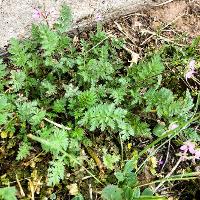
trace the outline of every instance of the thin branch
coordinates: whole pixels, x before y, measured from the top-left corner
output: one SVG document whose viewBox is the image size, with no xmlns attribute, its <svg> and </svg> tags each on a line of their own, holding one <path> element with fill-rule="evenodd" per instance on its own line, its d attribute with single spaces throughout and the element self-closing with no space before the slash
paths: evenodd
<svg viewBox="0 0 200 200">
<path fill-rule="evenodd" d="M 114 22 L 120 32 L 124 34 L 134 45 L 135 43 L 134 37 L 133 39 L 128 32 L 124 31 L 124 30 L 120 24 L 115 21 Z"/>
<path fill-rule="evenodd" d="M 159 4 L 153 5 L 156 7 L 165 5 L 174 1 L 175 0 L 168 0 L 164 2 Z"/>
<path fill-rule="evenodd" d="M 53 121 L 48 119 L 49 118 L 44 118 L 44 120 L 54 125 L 59 128 L 67 130 L 71 130 L 72 129 L 61 124 L 59 124 Z"/>
<path fill-rule="evenodd" d="M 88 53 L 92 50 L 98 46 L 110 37 L 110 35 L 109 35 L 106 37 L 94 46 L 90 49 L 84 53 Z"/>
<path fill-rule="evenodd" d="M 192 177 L 174 177 L 170 178 L 170 177 L 166 179 L 166 178 L 159 180 L 154 181 L 140 185 L 137 185 L 137 187 L 142 187 L 151 185 L 156 183 L 160 183 L 161 181 L 164 182 L 174 181 L 178 181 L 181 180 L 179 181 L 187 180 L 185 181 L 192 180 L 199 178 L 200 177 L 194 176 Z"/>
<path fill-rule="evenodd" d="M 16 173 L 16 180 L 19 187 L 21 196 L 24 197 L 25 197 L 25 194 L 20 182 L 20 179 L 19 181 L 18 177 Z"/>
<path fill-rule="evenodd" d="M 168 160 L 170 148 L 171 143 L 169 142 L 172 140 L 169 140 L 167 152 L 166 158 L 164 163 L 161 169 L 161 171 L 162 171 L 166 164 Z"/>
<path fill-rule="evenodd" d="M 161 36 L 160 36 L 155 32 L 149 30 L 143 29 L 141 31 L 142 34 L 146 33 L 154 36 L 155 36 L 160 40 L 162 40 L 166 42 L 172 43 L 178 46 L 182 46 L 180 47 L 186 46 L 184 44 L 180 44 L 175 42 L 175 41 L 165 37 Z"/>
<path fill-rule="evenodd" d="M 170 172 L 166 175 L 165 179 L 169 178 L 174 172 L 177 168 L 182 160 L 182 158 L 181 156 L 175 165 Z M 159 185 L 155 188 L 154 192 L 155 194 L 157 190 L 162 186 L 165 181 L 161 181 Z"/>
</svg>

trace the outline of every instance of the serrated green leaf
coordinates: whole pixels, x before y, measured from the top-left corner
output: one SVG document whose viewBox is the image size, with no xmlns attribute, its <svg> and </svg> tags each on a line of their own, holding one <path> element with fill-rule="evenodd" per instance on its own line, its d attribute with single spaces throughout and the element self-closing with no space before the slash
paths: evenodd
<svg viewBox="0 0 200 200">
<path fill-rule="evenodd" d="M 31 125 L 35 126 L 40 124 L 42 120 L 43 120 L 46 114 L 46 111 L 42 110 L 37 108 L 33 113 L 33 115 L 30 119 L 29 122 L 30 120 Z"/>
<path fill-rule="evenodd" d="M 115 172 L 114 174 L 115 176 L 118 180 L 118 182 L 123 182 L 125 179 L 124 175 L 120 170 L 119 172 Z"/>
<path fill-rule="evenodd" d="M 61 159 L 56 159 L 58 160 L 54 160 L 50 162 L 50 166 L 48 170 L 48 186 L 54 186 L 60 183 L 60 181 L 64 179 L 64 161 Z"/>
<path fill-rule="evenodd" d="M 25 72 L 20 70 L 21 71 L 16 71 L 12 70 L 11 73 L 11 79 L 10 84 L 12 84 L 12 88 L 15 89 L 13 90 L 17 92 L 18 91 L 24 87 L 26 76 Z"/>
<path fill-rule="evenodd" d="M 45 25 L 41 25 L 39 29 L 40 33 L 41 42 L 42 46 L 43 51 L 44 49 L 44 54 L 45 56 L 49 56 L 52 55 L 57 48 L 59 41 L 59 37 L 58 33 L 52 30 L 51 31 L 49 27 Z"/>
<path fill-rule="evenodd" d="M 16 159 L 17 161 L 18 159 L 18 161 L 23 159 L 27 157 L 30 153 L 31 147 L 29 142 L 24 142 L 20 145 Z"/>
<path fill-rule="evenodd" d="M 138 187 L 134 189 L 133 192 L 133 197 L 135 198 L 139 198 L 140 196 L 140 187 L 139 189 Z"/>
<path fill-rule="evenodd" d="M 123 188 L 123 199 L 126 200 L 135 200 L 134 196 L 134 192 L 132 188 L 128 187 L 124 187 L 126 188 Z"/>
<path fill-rule="evenodd" d="M 105 187 L 102 192 L 101 196 L 103 199 L 104 200 L 122 200 L 122 190 L 115 185 L 109 185 Z"/>
<path fill-rule="evenodd" d="M 114 168 L 114 164 L 120 160 L 120 156 L 118 155 L 105 154 L 103 157 L 103 162 L 106 167 L 111 170 L 115 169 Z"/>
<path fill-rule="evenodd" d="M 71 25 L 72 15 L 70 7 L 64 4 L 65 5 L 62 5 L 60 12 L 60 16 L 57 23 L 55 25 L 58 31 L 62 32 L 60 33 L 67 32 Z"/>
</svg>

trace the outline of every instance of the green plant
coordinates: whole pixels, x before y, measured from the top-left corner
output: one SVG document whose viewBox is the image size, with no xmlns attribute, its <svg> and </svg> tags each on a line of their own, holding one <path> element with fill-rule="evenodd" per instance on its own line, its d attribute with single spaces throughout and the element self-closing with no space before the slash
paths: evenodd
<svg viewBox="0 0 200 200">
<path fill-rule="evenodd" d="M 0 199 L 7 200 L 17 200 L 16 195 L 16 188 L 14 187 L 7 187 L 3 188 L 0 188 Z"/>
<path fill-rule="evenodd" d="M 65 177 L 65 166 L 74 167 L 82 164 L 82 159 L 80 154 L 81 144 L 87 145 L 96 133 L 115 138 L 122 144 L 134 137 L 148 138 L 159 137 L 155 142 L 171 136 L 172 124 L 176 125 L 174 136 L 182 133 L 189 138 L 199 140 L 198 134 L 193 126 L 181 129 L 185 123 L 189 122 L 190 118 L 195 115 L 193 98 L 189 91 L 181 89 L 177 93 L 165 85 L 165 58 L 157 52 L 149 55 L 143 60 L 128 67 L 126 53 L 123 48 L 126 44 L 123 40 L 110 37 L 103 31 L 99 23 L 96 33 L 91 33 L 87 40 L 81 39 L 79 44 L 74 44 L 73 39 L 64 32 L 69 28 L 71 16 L 69 8 L 64 6 L 61 11 L 61 16 L 52 28 L 47 24 L 33 25 L 31 38 L 23 40 L 12 39 L 8 50 L 10 54 L 8 63 L 0 59 L 0 121 L 1 131 L 14 134 L 19 142 L 19 148 L 16 159 L 20 161 L 28 156 L 33 148 L 32 140 L 39 142 L 43 151 L 52 155 L 52 159 L 49 163 L 48 176 L 48 186 L 58 185 Z M 102 198 L 106 200 L 123 199 L 165 199 L 164 197 L 152 196 L 150 189 L 145 189 L 142 193 L 138 185 L 137 173 L 133 167 L 133 161 L 129 160 L 122 170 L 115 173 L 118 183 L 117 185 L 108 185 L 102 192 Z M 120 160 L 119 156 L 114 156 L 110 154 L 104 154 L 104 162 L 110 170 L 114 170 L 114 163 Z M 188 54 L 195 53 L 189 47 Z M 74 199 L 82 199 L 81 194 Z M 146 152 L 145 148 L 139 156 Z M 119 54 L 123 53 L 124 59 Z M 93 174 L 91 175 L 100 182 Z"/>
<path fill-rule="evenodd" d="M 134 159 L 132 160 L 127 161 L 122 171 L 117 171 L 115 174 L 116 179 L 117 177 L 118 184 L 116 185 L 107 185 L 103 190 L 101 196 L 103 200 L 138 200 L 136 199 L 145 200 L 150 199 L 159 200 L 163 200 L 167 199 L 165 197 L 157 196 L 153 196 L 153 191 L 149 188 L 144 189 L 142 193 L 141 190 L 137 185 L 138 183 L 137 174 L 133 172 L 134 170 Z"/>
</svg>

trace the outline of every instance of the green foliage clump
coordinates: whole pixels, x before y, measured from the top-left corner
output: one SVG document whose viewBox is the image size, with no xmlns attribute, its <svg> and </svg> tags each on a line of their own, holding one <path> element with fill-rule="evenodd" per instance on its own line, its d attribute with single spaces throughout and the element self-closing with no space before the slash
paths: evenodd
<svg viewBox="0 0 200 200">
<path fill-rule="evenodd" d="M 156 55 L 152 57 L 151 61 L 146 62 L 142 62 L 138 65 L 133 67 L 129 70 L 129 73 L 133 78 L 136 82 L 144 82 L 150 84 L 152 83 L 155 78 L 157 78 L 157 76 L 163 72 L 165 68 L 162 62 L 161 63 L 161 58 L 158 54 L 154 54 Z"/>
<path fill-rule="evenodd" d="M 152 199 L 156 200 L 166 200 L 166 198 L 161 196 L 155 196 L 153 195 L 153 191 L 149 188 L 144 189 L 142 192 L 138 186 L 137 188 L 138 181 L 136 173 L 133 172 L 134 160 L 131 160 L 127 161 L 122 171 L 115 172 L 115 176 L 119 184 L 115 185 L 107 185 L 103 190 L 101 194 L 102 199 L 105 200 L 140 200 L 148 200 Z"/>
<path fill-rule="evenodd" d="M 115 108 L 115 105 L 113 104 L 101 104 L 103 105 L 98 105 L 89 109 L 84 115 L 84 117 L 79 122 L 80 125 L 89 125 L 90 130 L 93 131 L 97 128 L 101 128 L 99 129 L 104 132 L 105 128 L 110 128 L 111 130 L 115 130 L 118 126 L 120 122 L 124 119 L 127 113 L 127 111 L 123 109 L 119 108 Z"/>
<path fill-rule="evenodd" d="M 71 15 L 68 8 L 64 7 L 58 22 L 51 29 L 47 24 L 33 25 L 31 38 L 24 40 L 11 40 L 9 48 L 10 60 L 7 64 L 0 60 L 0 124 L 2 131 L 13 132 L 21 142 L 16 160 L 21 160 L 30 154 L 31 148 L 31 139 L 39 142 L 46 153 L 50 153 L 53 159 L 48 170 L 48 184 L 54 186 L 64 179 L 64 170 L 66 165 L 75 166 L 80 155 L 81 144 L 89 142 L 85 134 L 91 135 L 97 132 L 100 134 L 117 136 L 121 142 L 137 137 L 152 137 L 160 119 L 164 124 L 163 130 L 167 129 L 170 124 L 175 121 L 180 125 L 192 116 L 194 103 L 189 91 L 176 95 L 169 88 L 163 87 L 162 79 L 165 68 L 161 57 L 158 53 L 151 55 L 145 60 L 128 67 L 125 60 L 120 57 L 120 53 L 125 51 L 122 47 L 126 44 L 122 40 L 109 38 L 99 25 L 95 34 L 91 33 L 87 40 L 81 39 L 77 46 L 65 32 L 68 28 Z M 119 199 L 130 192 L 130 187 L 125 191 L 114 186 L 109 186 L 103 191 L 102 198 L 107 199 L 108 191 L 113 191 L 115 195 L 111 198 Z M 135 175 L 131 170 L 118 175 L 118 179 L 129 187 L 135 184 Z M 154 120 L 154 124 L 149 123 Z"/>
<path fill-rule="evenodd" d="M 181 98 L 177 100 L 175 100 L 175 96 L 173 95 L 172 91 L 164 87 L 159 90 L 152 89 L 148 90 L 144 96 L 144 97 L 146 100 L 147 108 L 146 106 L 146 111 L 149 112 L 154 109 L 156 109 L 157 114 L 159 118 L 164 117 L 162 118 L 169 119 L 174 116 L 181 117 L 182 117 L 189 113 L 189 112 L 192 108 L 194 106 L 193 101 L 190 94 L 188 90 L 187 90 L 186 94 L 185 99 Z M 189 118 L 189 116 L 186 117 Z"/>
<path fill-rule="evenodd" d="M 7 200 L 17 200 L 16 196 L 16 192 L 17 192 L 15 188 L 16 187 L 7 187 L 3 188 L 0 188 L 0 199 Z"/>
<path fill-rule="evenodd" d="M 25 141 L 20 145 L 16 159 L 17 160 L 21 160 L 27 157 L 30 153 L 31 147 L 29 142 L 25 142 Z"/>
</svg>

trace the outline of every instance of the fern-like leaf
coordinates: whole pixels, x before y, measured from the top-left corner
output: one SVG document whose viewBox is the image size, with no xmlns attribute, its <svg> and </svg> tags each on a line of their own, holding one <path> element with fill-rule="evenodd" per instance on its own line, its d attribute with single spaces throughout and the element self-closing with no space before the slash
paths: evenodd
<svg viewBox="0 0 200 200">
<path fill-rule="evenodd" d="M 113 104 L 101 104 L 94 107 L 92 107 L 86 111 L 83 117 L 79 122 L 80 125 L 84 125 L 90 128 L 91 131 L 93 131 L 98 128 L 100 128 L 102 132 L 103 130 L 111 128 L 109 129 L 115 130 L 123 119 L 125 119 L 125 117 L 127 113 L 127 111 L 121 108 L 115 108 L 115 105 Z"/>
<path fill-rule="evenodd" d="M 37 112 L 37 102 L 35 101 L 31 101 L 33 102 L 23 102 L 17 103 L 17 107 L 20 119 L 22 120 L 20 121 L 29 121 L 31 117 L 32 115 L 33 117 L 33 114 Z"/>
<path fill-rule="evenodd" d="M 40 33 L 42 48 L 44 50 L 44 54 L 45 56 L 49 56 L 53 54 L 53 53 L 56 49 L 58 45 L 59 41 L 59 35 L 55 32 L 51 30 L 50 29 L 48 26 L 44 25 L 42 26 L 40 26 Z"/>
<path fill-rule="evenodd" d="M 60 31 L 61 33 L 66 32 L 67 32 L 71 25 L 72 15 L 70 8 L 66 5 L 63 5 L 60 11 L 60 16 L 57 23 L 55 25 L 59 32 Z"/>
<path fill-rule="evenodd" d="M 38 138 L 41 143 L 42 147 L 46 152 L 50 152 L 54 155 L 57 155 L 62 152 L 66 150 L 68 150 L 67 149 L 69 142 L 67 131 L 56 128 L 45 128 L 39 132 L 40 138 Z"/>
<path fill-rule="evenodd" d="M 50 162 L 50 166 L 48 170 L 48 186 L 54 186 L 60 183 L 60 181 L 64 179 L 64 162 L 61 157 L 57 159 Z"/>
<path fill-rule="evenodd" d="M 24 142 L 20 145 L 16 159 L 17 161 L 18 159 L 18 161 L 23 159 L 27 157 L 29 155 L 31 148 L 30 143 L 28 142 Z"/>
<path fill-rule="evenodd" d="M 114 73 L 114 69 L 112 65 L 106 60 L 102 60 L 101 58 L 100 60 L 94 59 L 90 59 L 86 65 L 80 65 L 79 68 L 78 74 L 83 78 L 84 82 L 93 82 L 95 83 L 99 81 L 100 80 L 112 80 L 112 74 Z"/>
<path fill-rule="evenodd" d="M 141 82 L 145 81 L 145 83 L 150 83 L 154 82 L 154 79 L 165 70 L 164 66 L 161 61 L 161 59 L 159 55 L 155 55 L 151 60 L 151 62 L 147 62 L 141 63 L 135 66 L 131 67 L 129 71 L 129 75 L 133 77 L 133 79 L 137 82 Z"/>
<path fill-rule="evenodd" d="M 15 39 L 11 39 L 10 44 L 10 46 L 8 50 L 11 55 L 11 59 L 14 65 L 21 67 L 25 67 L 28 60 L 29 60 L 30 56 L 27 52 L 27 50 L 23 44 L 19 40 Z"/>
<path fill-rule="evenodd" d="M 24 71 L 16 71 L 12 70 L 11 73 L 11 79 L 10 84 L 12 84 L 12 87 L 15 92 L 19 91 L 21 89 L 25 86 L 25 83 L 26 75 Z"/>
</svg>

